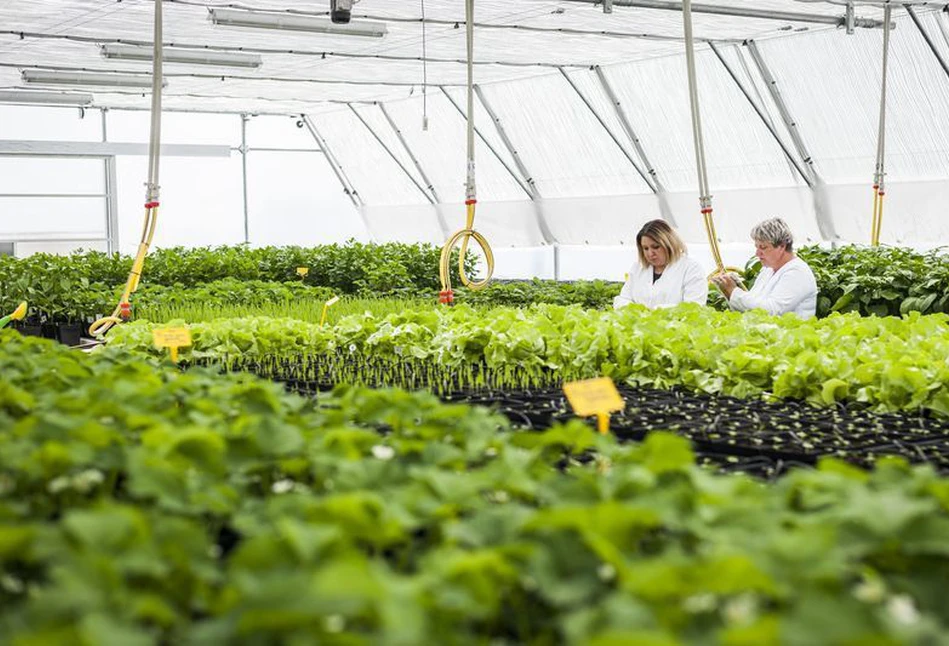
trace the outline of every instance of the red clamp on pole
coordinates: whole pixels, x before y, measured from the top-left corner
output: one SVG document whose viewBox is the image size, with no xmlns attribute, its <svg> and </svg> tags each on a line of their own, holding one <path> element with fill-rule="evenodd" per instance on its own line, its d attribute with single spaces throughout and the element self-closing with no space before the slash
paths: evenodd
<svg viewBox="0 0 949 646">
<path fill-rule="evenodd" d="M 127 302 L 121 302 L 119 306 L 119 313 L 121 319 L 128 321 L 131 317 L 131 308 L 130 303 L 126 301 Z"/>
<path fill-rule="evenodd" d="M 701 214 L 705 215 L 709 214 L 713 212 L 713 210 L 711 207 L 701 209 Z"/>
<path fill-rule="evenodd" d="M 439 302 L 445 305 L 452 306 L 454 303 L 454 298 L 452 290 L 449 289 L 440 291 L 439 296 Z"/>
<path fill-rule="evenodd" d="M 473 199 L 468 199 L 465 201 L 465 205 L 473 205 L 477 203 L 477 200 L 472 198 Z"/>
<path fill-rule="evenodd" d="M 161 204 L 157 201 L 152 201 L 154 202 L 148 202 L 145 204 L 145 208 L 148 209 L 156 208 Z"/>
</svg>

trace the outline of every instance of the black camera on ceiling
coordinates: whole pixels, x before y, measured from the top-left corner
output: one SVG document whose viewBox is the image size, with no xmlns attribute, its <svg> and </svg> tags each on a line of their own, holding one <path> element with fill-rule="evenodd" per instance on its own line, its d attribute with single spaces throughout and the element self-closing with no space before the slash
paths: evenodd
<svg viewBox="0 0 949 646">
<path fill-rule="evenodd" d="M 349 23 L 351 19 L 351 13 L 354 0 L 330 0 L 330 12 L 332 23 L 344 24 Z"/>
</svg>

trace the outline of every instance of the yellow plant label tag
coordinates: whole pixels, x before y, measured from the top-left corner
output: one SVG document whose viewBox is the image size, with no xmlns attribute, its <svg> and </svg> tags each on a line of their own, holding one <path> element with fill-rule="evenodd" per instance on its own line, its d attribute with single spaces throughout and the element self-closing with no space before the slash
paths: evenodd
<svg viewBox="0 0 949 646">
<path fill-rule="evenodd" d="M 309 271 L 308 267 L 299 267 L 296 269 L 296 273 L 302 278 L 306 277 L 308 275 Z"/>
<path fill-rule="evenodd" d="M 583 417 L 595 415 L 598 417 L 598 428 L 601 433 L 607 433 L 609 413 L 625 409 L 625 403 L 611 379 L 607 377 L 564 383 L 563 390 L 576 415 Z"/>
<path fill-rule="evenodd" d="M 178 348 L 183 347 L 191 346 L 192 342 L 189 328 L 177 327 L 175 328 L 162 328 L 153 330 L 153 338 L 155 346 L 159 348 L 169 347 L 172 361 L 177 363 L 178 355 Z"/>
<path fill-rule="evenodd" d="M 181 347 L 190 346 L 192 342 L 189 328 L 178 327 L 174 328 L 153 329 L 153 337 L 155 345 L 160 348 L 165 347 Z"/>
</svg>

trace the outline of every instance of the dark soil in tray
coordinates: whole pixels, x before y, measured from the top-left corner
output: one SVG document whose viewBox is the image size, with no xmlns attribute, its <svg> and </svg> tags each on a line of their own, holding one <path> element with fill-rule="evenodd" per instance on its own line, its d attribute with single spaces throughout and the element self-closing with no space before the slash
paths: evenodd
<svg viewBox="0 0 949 646">
<path fill-rule="evenodd" d="M 779 476 L 791 468 L 813 466 L 821 457 L 832 456 L 862 467 L 870 467 L 883 456 L 900 456 L 914 463 L 930 463 L 940 472 L 949 473 L 949 421 L 924 414 L 876 414 L 857 405 L 820 408 L 796 401 L 769 401 L 700 394 L 681 388 L 666 390 L 620 386 L 619 390 L 626 403 L 625 410 L 611 415 L 610 430 L 621 440 L 641 440 L 651 431 L 663 430 L 676 433 L 691 440 L 701 463 L 722 471 L 750 473 L 768 479 Z M 561 389 L 502 390 L 486 389 L 456 390 L 440 395 L 443 400 L 491 407 L 508 417 L 518 429 L 541 430 L 574 417 Z M 292 377 L 275 379 L 272 365 L 262 372 L 299 394 L 310 395 L 332 388 L 334 384 Z M 254 373 L 255 366 L 244 366 Z"/>
</svg>

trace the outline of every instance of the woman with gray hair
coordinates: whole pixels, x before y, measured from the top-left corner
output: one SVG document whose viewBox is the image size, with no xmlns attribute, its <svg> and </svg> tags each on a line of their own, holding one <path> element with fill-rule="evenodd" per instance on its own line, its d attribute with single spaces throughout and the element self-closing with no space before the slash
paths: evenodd
<svg viewBox="0 0 949 646">
<path fill-rule="evenodd" d="M 718 274 L 711 280 L 723 293 L 732 309 L 740 311 L 763 309 L 774 316 L 792 312 L 805 320 L 816 315 L 817 293 L 816 279 L 809 266 L 793 253 L 793 237 L 787 224 L 781 218 L 773 218 L 760 223 L 752 229 L 751 236 L 755 243 L 757 256 L 763 267 L 749 292 L 738 287 L 733 276 L 726 274 Z"/>
</svg>

